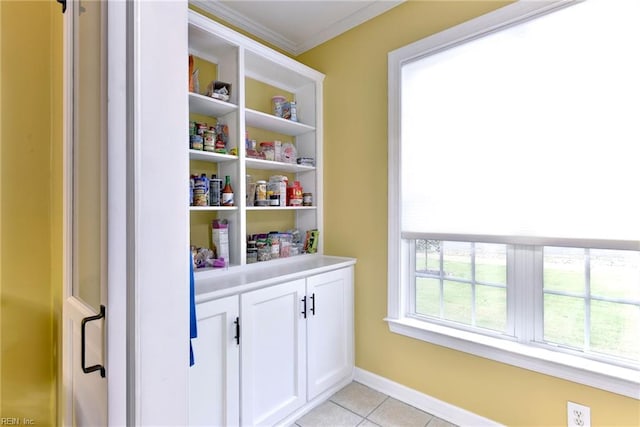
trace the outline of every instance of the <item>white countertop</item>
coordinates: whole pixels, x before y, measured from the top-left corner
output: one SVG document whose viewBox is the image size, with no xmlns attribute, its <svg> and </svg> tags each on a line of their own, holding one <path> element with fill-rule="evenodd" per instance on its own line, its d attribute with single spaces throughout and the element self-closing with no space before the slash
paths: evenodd
<svg viewBox="0 0 640 427">
<path fill-rule="evenodd" d="M 226 270 L 214 270 L 203 273 L 197 274 L 195 278 L 195 299 L 197 303 L 232 295 L 272 285 L 354 265 L 357 260 L 353 258 L 317 255 L 301 255 L 295 257 L 251 264 L 241 267 L 232 267 Z"/>
</svg>

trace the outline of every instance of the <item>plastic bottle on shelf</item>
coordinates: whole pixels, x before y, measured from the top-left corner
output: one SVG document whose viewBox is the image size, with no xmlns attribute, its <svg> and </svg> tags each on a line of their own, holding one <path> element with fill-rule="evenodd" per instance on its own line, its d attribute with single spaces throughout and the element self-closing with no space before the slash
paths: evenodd
<svg viewBox="0 0 640 427">
<path fill-rule="evenodd" d="M 233 190 L 230 183 L 230 176 L 226 174 L 225 179 L 225 184 L 222 191 L 222 206 L 234 206 L 234 195 Z"/>
<path fill-rule="evenodd" d="M 296 101 L 291 101 L 290 104 L 290 120 L 293 121 L 297 122 L 298 121 L 297 112 L 297 105 Z"/>
</svg>

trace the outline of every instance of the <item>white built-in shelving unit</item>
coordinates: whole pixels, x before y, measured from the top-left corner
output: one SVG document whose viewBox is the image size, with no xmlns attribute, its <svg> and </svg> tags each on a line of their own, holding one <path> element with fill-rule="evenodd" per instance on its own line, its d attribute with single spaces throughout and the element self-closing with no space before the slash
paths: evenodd
<svg viewBox="0 0 640 427">
<path fill-rule="evenodd" d="M 189 149 L 189 159 L 202 169 L 202 162 L 210 165 L 210 171 L 221 178 L 230 175 L 235 195 L 235 207 L 190 207 L 191 217 L 208 215 L 207 220 L 226 219 L 229 223 L 230 255 L 230 268 L 239 270 L 246 266 L 246 237 L 253 221 L 263 222 L 260 216 L 267 212 L 280 212 L 288 218 L 293 215 L 290 227 L 299 229 L 303 235 L 308 230 L 319 229 L 318 251 L 316 255 L 297 255 L 307 257 L 323 254 L 322 209 L 322 87 L 324 75 L 282 54 L 215 22 L 193 11 L 189 11 L 188 35 L 189 53 L 210 64 L 216 71 L 215 80 L 231 83 L 231 96 L 228 102 L 223 101 L 196 93 L 188 93 L 190 114 L 197 114 L 228 125 L 229 131 L 228 148 L 236 148 L 237 155 L 219 154 Z M 291 207 L 263 207 L 247 206 L 246 176 L 253 170 L 263 171 L 273 174 L 288 174 L 291 180 L 299 181 L 306 192 L 313 193 L 313 206 Z M 282 135 L 290 139 L 296 148 L 298 157 L 311 157 L 315 159 L 315 166 L 310 166 L 248 158 L 245 152 L 245 136 L 248 128 L 254 128 Z M 293 121 L 274 116 L 270 110 L 260 111 L 247 105 L 248 89 L 247 80 L 256 81 L 273 89 L 272 97 L 280 91 L 292 95 L 298 106 L 298 121 Z M 198 277 L 205 278 L 215 274 L 217 270 L 205 270 L 195 272 Z M 200 81 L 202 93 L 208 82 Z M 278 259 L 279 263 L 286 263 L 287 259 Z M 184 145 L 188 149 L 188 139 Z M 273 229 L 263 229 L 267 233 Z"/>
</svg>

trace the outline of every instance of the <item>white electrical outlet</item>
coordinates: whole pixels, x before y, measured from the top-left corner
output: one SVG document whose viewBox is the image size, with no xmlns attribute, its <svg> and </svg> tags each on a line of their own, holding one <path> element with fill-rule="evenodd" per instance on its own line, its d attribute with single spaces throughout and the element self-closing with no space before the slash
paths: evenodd
<svg viewBox="0 0 640 427">
<path fill-rule="evenodd" d="M 568 427 L 591 427 L 590 412 L 590 408 L 586 406 L 582 405 L 569 401 L 567 403 L 567 423 Z"/>
</svg>

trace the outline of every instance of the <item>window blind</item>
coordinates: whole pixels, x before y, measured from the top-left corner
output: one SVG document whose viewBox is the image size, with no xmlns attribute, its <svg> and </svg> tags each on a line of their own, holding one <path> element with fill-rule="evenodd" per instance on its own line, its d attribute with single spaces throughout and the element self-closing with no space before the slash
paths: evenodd
<svg viewBox="0 0 640 427">
<path fill-rule="evenodd" d="M 501 236 L 515 241 L 556 243 L 566 240 L 593 240 L 620 241 L 622 246 L 636 247 L 640 239 L 640 200 L 637 152 L 640 140 L 640 53 L 633 41 L 640 39 L 640 3 L 633 0 L 589 0 L 457 44 L 453 47 L 415 58 L 401 64 L 400 103 L 400 226 L 403 237 L 431 234 L 450 237 L 457 235 Z M 621 12 L 632 6 L 638 13 Z M 623 2 L 629 3 L 623 10 L 616 6 Z"/>
</svg>

